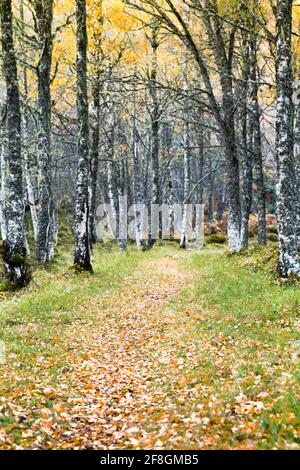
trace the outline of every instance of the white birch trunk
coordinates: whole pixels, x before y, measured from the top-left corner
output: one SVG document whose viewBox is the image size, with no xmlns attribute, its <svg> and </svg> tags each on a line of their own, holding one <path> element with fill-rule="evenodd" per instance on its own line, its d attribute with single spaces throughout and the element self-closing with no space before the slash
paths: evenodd
<svg viewBox="0 0 300 470">
<path fill-rule="evenodd" d="M 300 276 L 300 266 L 298 253 L 296 220 L 297 196 L 297 189 L 295 168 L 293 152 L 293 119 L 292 86 L 291 47 L 292 17 L 292 0 L 282 0 L 278 2 L 277 11 L 276 65 L 277 105 L 276 125 L 277 181 L 277 209 L 279 240 L 279 259 L 278 268 L 279 274 L 283 277 L 288 277 L 291 275 L 296 275 Z"/>
<path fill-rule="evenodd" d="M 183 167 L 184 171 L 183 192 L 184 203 L 183 208 L 183 215 L 181 236 L 180 245 L 181 248 L 186 248 L 189 241 L 188 236 L 188 215 L 186 205 L 189 204 L 190 182 L 190 136 L 189 113 L 189 108 L 190 104 L 189 97 L 189 67 L 187 59 L 185 59 L 183 74 L 183 90 L 185 95 L 184 112 L 183 147 L 184 154 L 183 157 Z M 186 24 L 189 24 L 189 8 L 187 5 L 185 8 L 185 18 Z"/>
</svg>

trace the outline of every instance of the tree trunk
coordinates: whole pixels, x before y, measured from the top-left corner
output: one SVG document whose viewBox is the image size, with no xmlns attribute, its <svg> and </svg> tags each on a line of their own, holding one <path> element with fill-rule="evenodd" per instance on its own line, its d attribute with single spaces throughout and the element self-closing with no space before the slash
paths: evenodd
<svg viewBox="0 0 300 470">
<path fill-rule="evenodd" d="M 144 203 L 144 198 L 142 184 L 142 172 L 140 166 L 139 157 L 139 153 L 137 119 L 136 89 L 134 89 L 133 94 L 133 113 L 132 146 L 132 172 L 133 194 L 133 200 L 135 208 L 135 234 L 136 244 L 139 249 L 143 247 L 142 230 L 143 222 L 137 214 L 137 207 Z"/>
<path fill-rule="evenodd" d="M 1 115 L 0 132 L 0 221 L 1 239 L 6 241 L 7 235 L 7 224 L 5 212 L 5 177 L 6 171 L 5 156 L 4 135 L 4 131 L 2 123 L 2 117 Z"/>
<path fill-rule="evenodd" d="M 277 29 L 276 46 L 276 69 L 277 103 L 276 128 L 277 136 L 276 146 L 277 160 L 277 209 L 279 240 L 279 259 L 278 268 L 279 274 L 283 277 L 288 277 L 291 275 L 300 275 L 300 267 L 297 243 L 297 234 L 295 217 L 297 204 L 296 191 L 296 181 L 295 168 L 293 154 L 293 115 L 292 92 L 291 44 L 292 16 L 292 0 L 281 0 L 277 6 L 277 12 L 276 25 Z"/>
<path fill-rule="evenodd" d="M 296 104 L 295 114 L 294 137 L 294 152 L 295 166 L 296 176 L 297 192 L 298 196 L 297 201 L 297 225 L 298 245 L 300 240 L 300 99 Z"/>
<path fill-rule="evenodd" d="M 159 163 L 159 149 L 160 145 L 159 138 L 159 108 L 157 84 L 158 60 L 157 53 L 159 45 L 158 38 L 159 27 L 156 21 L 152 29 L 151 45 L 152 53 L 152 62 L 149 87 L 151 100 L 151 140 L 150 144 L 151 150 L 151 204 L 158 205 L 160 204 L 160 186 Z M 151 238 L 151 232 L 149 235 L 149 247 L 153 246 L 155 240 Z M 159 214 L 159 233 L 161 238 L 161 218 Z M 150 220 L 149 221 L 149 227 L 151 227 L 151 215 L 152 209 L 150 206 L 149 211 Z"/>
<path fill-rule="evenodd" d="M 260 111 L 258 99 L 258 86 L 257 63 L 257 43 L 255 38 L 250 43 L 250 69 L 249 92 L 249 120 L 251 120 L 251 125 L 253 133 L 252 148 L 253 157 L 254 161 L 255 177 L 257 196 L 258 228 L 258 243 L 264 246 L 267 242 L 266 231 L 266 207 L 264 183 L 263 158 L 262 151 L 260 115 Z"/>
<path fill-rule="evenodd" d="M 252 165 L 252 153 L 249 152 L 247 130 L 248 132 L 247 120 L 248 92 L 249 70 L 249 45 L 248 40 L 243 40 L 243 70 L 241 82 L 237 89 L 239 95 L 237 98 L 240 102 L 240 109 L 238 115 L 239 143 L 239 153 L 241 157 L 242 180 L 241 191 L 241 242 L 243 249 L 247 250 L 249 242 L 249 220 L 252 203 L 252 186 L 253 182 Z M 250 131 L 252 139 L 252 125 Z"/>
<path fill-rule="evenodd" d="M 222 32 L 222 26 L 218 14 L 216 1 L 212 4 L 206 0 L 205 4 L 207 8 L 204 19 L 212 45 L 217 66 L 219 73 L 222 92 L 222 113 L 220 113 L 213 91 L 207 70 L 202 59 L 198 52 L 198 63 L 206 85 L 207 90 L 210 94 L 210 99 L 217 122 L 219 126 L 225 150 L 225 154 L 227 169 L 227 180 L 228 202 L 229 215 L 228 216 L 228 234 L 229 248 L 232 253 L 238 252 L 242 249 L 241 238 L 241 211 L 240 188 L 240 174 L 239 161 L 237 153 L 235 121 L 234 117 L 235 111 L 235 102 L 233 92 L 233 87 L 232 58 L 234 47 L 236 28 L 234 26 L 231 32 L 229 45 L 229 49 L 227 52 L 224 38 Z M 210 7 L 212 7 L 213 16 L 210 18 Z"/>
<path fill-rule="evenodd" d="M 91 246 L 97 241 L 96 218 L 96 201 L 97 185 L 99 161 L 99 147 L 100 115 L 100 74 L 98 71 L 92 85 L 92 105 L 91 128 L 92 134 L 91 141 L 90 170 L 90 181 L 89 196 L 90 200 L 89 223 L 90 242 Z"/>
<path fill-rule="evenodd" d="M 237 151 L 234 136 L 228 127 L 228 134 L 226 138 L 225 152 L 227 168 L 227 180 L 228 202 L 229 213 L 228 218 L 228 230 L 229 248 L 232 253 L 240 252 L 241 248 L 241 207 L 240 203 L 239 162 L 237 155 Z"/>
<path fill-rule="evenodd" d="M 100 103 L 101 81 L 103 60 L 102 41 L 102 30 L 94 32 L 94 48 L 92 53 L 93 63 L 93 72 L 94 74 L 92 82 L 92 102 L 91 125 L 91 133 L 90 170 L 89 204 L 89 222 L 90 244 L 92 249 L 93 244 L 97 242 L 96 215 L 97 210 L 96 206 L 97 186 L 99 162 L 99 145 L 100 141 L 99 137 L 100 127 Z M 103 1 L 101 0 L 97 5 L 97 10 L 98 14 L 97 21 L 103 27 L 104 20 L 103 11 Z"/>
<path fill-rule="evenodd" d="M 37 20 L 37 30 L 39 41 L 39 61 L 37 69 L 38 83 L 38 140 L 39 174 L 40 178 L 39 185 L 39 205 L 38 224 L 36 246 L 36 258 L 38 262 L 43 263 L 49 262 L 51 258 L 51 253 L 52 237 L 54 236 L 52 224 L 53 218 L 52 169 L 51 144 L 51 101 L 50 78 L 52 59 L 52 31 L 53 9 L 53 0 L 44 0 L 44 2 L 39 1 L 35 2 L 35 9 Z"/>
<path fill-rule="evenodd" d="M 213 164 L 210 160 L 209 165 L 210 169 L 209 170 L 211 173 L 209 178 L 208 187 L 208 217 L 210 233 L 214 233 L 216 230 L 214 214 L 214 200 L 215 180 L 215 175 L 213 171 Z"/>
<path fill-rule="evenodd" d="M 107 153 L 106 151 L 107 159 L 107 176 L 108 194 L 110 206 L 111 221 L 111 232 L 115 239 L 117 230 L 118 214 L 118 187 L 117 189 L 118 180 L 116 168 L 115 153 L 115 129 L 116 125 L 115 120 L 115 115 L 114 104 L 111 100 L 108 90 L 107 97 L 107 118 L 108 126 L 106 134 L 107 138 Z"/>
<path fill-rule="evenodd" d="M 184 95 L 183 127 L 184 125 L 183 134 L 183 170 L 184 174 L 183 183 L 183 214 L 180 247 L 184 249 L 186 248 L 189 241 L 188 232 L 188 213 L 187 206 L 190 202 L 189 198 L 190 190 L 190 134 L 189 111 L 190 106 L 189 93 L 189 67 L 187 58 L 185 58 L 183 74 L 183 89 L 185 96 Z M 185 11 L 185 20 L 188 25 L 189 19 L 190 12 L 188 6 L 186 6 Z"/>
<path fill-rule="evenodd" d="M 77 57 L 76 61 L 77 77 L 77 115 L 79 131 L 78 131 L 77 154 L 77 170 L 76 187 L 75 210 L 75 224 L 74 228 L 75 242 L 75 256 L 74 260 L 75 266 L 81 270 L 91 271 L 92 269 L 90 258 L 89 216 L 89 116 L 88 103 L 87 80 L 87 48 L 88 44 L 86 20 L 86 0 L 76 0 L 76 9 L 77 31 L 76 37 L 77 41 Z"/>
<path fill-rule="evenodd" d="M 30 209 L 31 218 L 34 237 L 35 242 L 37 240 L 38 228 L 38 219 L 34 194 L 31 178 L 29 163 L 29 140 L 28 136 L 29 132 L 29 118 L 27 109 L 24 106 L 23 113 L 22 126 L 23 148 L 23 170 L 28 202 Z M 25 103 L 27 104 L 28 94 L 27 70 L 24 66 L 23 73 L 23 90 Z M 21 17 L 23 20 L 23 10 L 21 10 Z"/>
<path fill-rule="evenodd" d="M 6 238 L 3 242 L 2 249 L 4 264 L 5 274 L 12 288 L 22 288 L 27 284 L 29 279 L 26 258 L 26 254 L 24 230 L 23 180 L 21 152 L 21 118 L 17 68 L 14 47 L 13 36 L 12 17 L 11 0 L 2 0 L 0 9 L 1 17 L 2 39 L 3 68 L 7 91 L 7 113 L 6 117 L 7 135 L 7 163 L 8 167 L 7 176 L 7 198 L 6 205 L 7 229 Z"/>
<path fill-rule="evenodd" d="M 217 218 L 218 222 L 222 222 L 226 205 L 226 183 L 225 185 L 224 183 L 219 192 L 218 202 L 217 213 Z"/>
</svg>

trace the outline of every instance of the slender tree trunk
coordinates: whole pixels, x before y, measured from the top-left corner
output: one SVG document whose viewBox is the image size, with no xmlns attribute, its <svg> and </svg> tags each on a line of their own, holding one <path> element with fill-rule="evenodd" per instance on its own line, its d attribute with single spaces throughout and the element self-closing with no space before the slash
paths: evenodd
<svg viewBox="0 0 300 470">
<path fill-rule="evenodd" d="M 228 232 L 229 248 L 232 253 L 238 252 L 242 249 L 241 236 L 241 211 L 240 188 L 240 174 L 239 161 L 237 151 L 235 121 L 234 117 L 236 108 L 233 91 L 233 85 L 232 60 L 235 41 L 236 29 L 233 27 L 230 35 L 229 50 L 226 50 L 225 41 L 222 32 L 222 27 L 217 10 L 217 2 L 212 2 L 205 0 L 205 5 L 207 9 L 204 14 L 204 20 L 212 45 L 217 66 L 219 73 L 222 92 L 222 113 L 220 114 L 214 95 L 208 72 L 200 55 L 198 52 L 198 63 L 200 67 L 200 71 L 203 77 L 207 91 L 209 91 L 212 108 L 219 126 L 225 150 L 225 154 L 227 169 L 227 177 L 228 207 L 229 211 L 228 218 Z M 211 12 L 214 14 L 210 16 Z"/>
<path fill-rule="evenodd" d="M 225 148 L 225 156 L 227 168 L 227 179 L 228 201 L 229 214 L 228 215 L 228 232 L 229 248 L 232 253 L 238 252 L 242 249 L 241 238 L 241 211 L 240 188 L 240 166 L 237 152 L 236 137 L 234 114 L 235 106 L 233 94 L 233 88 L 231 75 L 229 76 L 224 72 L 221 79 L 223 91 L 223 108 L 224 112 L 223 123 L 223 140 Z"/>
<path fill-rule="evenodd" d="M 51 258 L 51 246 L 54 235 L 54 231 L 52 226 L 53 216 L 52 169 L 51 142 L 51 102 L 50 79 L 52 59 L 52 31 L 53 9 L 53 0 L 46 0 L 42 1 L 38 0 L 35 4 L 35 8 L 37 20 L 37 29 L 39 41 L 39 61 L 37 69 L 38 83 L 38 149 L 40 177 L 39 184 L 39 207 L 36 247 L 36 258 L 38 262 L 43 263 L 49 262 Z"/>
<path fill-rule="evenodd" d="M 281 0 L 277 6 L 277 15 L 276 24 L 277 28 L 276 47 L 276 69 L 277 103 L 276 129 L 277 135 L 276 149 L 277 155 L 277 209 L 279 240 L 279 259 L 278 268 L 279 274 L 283 277 L 287 277 L 291 275 L 300 275 L 300 267 L 297 242 L 296 218 L 297 194 L 295 167 L 293 153 L 293 115 L 292 92 L 291 44 L 292 16 L 292 0 Z"/>
<path fill-rule="evenodd" d="M 133 114 L 132 137 L 132 171 L 133 193 L 133 201 L 136 208 L 144 202 L 142 183 L 142 174 L 139 161 L 139 153 L 137 119 L 137 110 L 136 95 L 136 91 L 134 88 L 133 97 Z M 138 218 L 136 212 L 135 227 L 135 232 L 136 244 L 139 249 L 143 247 L 142 232 L 142 222 L 139 216 Z"/>
<path fill-rule="evenodd" d="M 126 251 L 127 247 L 128 223 L 127 217 L 128 201 L 128 185 L 127 162 L 127 152 L 123 150 L 119 156 L 120 160 L 117 189 L 118 193 L 118 205 L 117 209 L 118 225 L 117 227 L 118 231 L 118 241 L 119 247 L 121 251 Z M 124 136 L 119 132 L 119 143 L 123 143 Z M 121 126 L 121 122 L 120 121 L 118 128 L 120 130 Z"/>
<path fill-rule="evenodd" d="M 227 126 L 227 130 L 225 150 L 227 169 L 227 179 L 228 201 L 229 214 L 228 217 L 228 230 L 229 248 L 232 253 L 239 252 L 241 249 L 241 213 L 240 194 L 239 173 L 240 175 L 239 167 L 239 163 L 237 155 L 237 151 L 233 131 Z"/>
<path fill-rule="evenodd" d="M 17 65 L 15 55 L 13 37 L 12 17 L 11 0 L 2 0 L 0 8 L 1 19 L 2 37 L 3 68 L 7 90 L 7 114 L 6 118 L 7 134 L 7 163 L 8 167 L 7 178 L 7 198 L 6 205 L 7 229 L 6 238 L 3 242 L 2 249 L 5 274 L 13 288 L 21 288 L 25 286 L 29 280 L 26 256 L 24 229 L 23 179 L 21 151 L 21 116 L 18 83 Z"/>
<path fill-rule="evenodd" d="M 202 179 L 204 175 L 204 138 L 203 131 L 201 128 L 198 132 L 197 138 L 198 148 L 198 157 L 197 172 L 197 176 L 199 180 L 203 180 Z M 198 187 L 197 189 L 196 204 L 203 204 L 204 202 L 204 182 L 202 182 Z"/>
<path fill-rule="evenodd" d="M 102 31 L 98 31 L 94 36 L 94 44 L 93 58 L 94 64 L 94 76 L 92 82 L 92 102 L 91 125 L 91 134 L 90 169 L 89 207 L 89 227 L 91 250 L 93 245 L 97 240 L 96 217 L 97 207 L 96 209 L 97 186 L 99 162 L 99 145 L 100 141 L 99 137 L 100 127 L 100 102 L 101 82 L 103 57 L 102 44 Z M 99 24 L 103 27 L 104 20 L 103 11 L 103 1 L 97 3 L 99 15 L 97 19 Z"/>
<path fill-rule="evenodd" d="M 91 128 L 92 136 L 91 141 L 90 172 L 90 181 L 89 196 L 90 200 L 89 223 L 90 240 L 91 246 L 97 241 L 96 220 L 96 203 L 97 185 L 99 161 L 99 147 L 100 115 L 100 73 L 97 72 L 93 83 L 92 92 L 92 105 Z"/>
<path fill-rule="evenodd" d="M 209 164 L 209 170 L 211 173 L 209 177 L 208 186 L 208 217 L 210 232 L 213 233 L 216 231 L 215 221 L 214 214 L 214 202 L 215 182 L 215 174 L 213 171 L 213 163 L 210 159 Z"/>
<path fill-rule="evenodd" d="M 87 81 L 87 48 L 88 44 L 86 20 L 86 0 L 76 0 L 76 9 L 77 31 L 76 37 L 77 41 L 77 58 L 76 62 L 77 74 L 77 115 L 79 131 L 78 132 L 77 155 L 77 170 L 76 187 L 75 210 L 75 224 L 74 228 L 75 240 L 75 266 L 82 270 L 91 271 L 92 269 L 90 258 L 89 214 L 89 115 L 88 104 Z"/>
<path fill-rule="evenodd" d="M 0 132 L 0 221 L 1 239 L 6 241 L 7 235 L 7 224 L 5 210 L 5 177 L 6 173 L 5 156 L 4 135 L 4 131 L 2 123 L 2 117 L 1 115 Z"/>
<path fill-rule="evenodd" d="M 257 62 L 257 43 L 255 38 L 250 43 L 250 64 L 249 97 L 249 120 L 251 120 L 251 126 L 253 131 L 252 152 L 254 161 L 255 177 L 257 196 L 258 226 L 258 243 L 264 246 L 267 242 L 266 231 L 266 207 L 264 181 L 263 160 L 262 149 L 260 115 L 260 111 L 258 99 L 258 85 Z"/>
<path fill-rule="evenodd" d="M 188 213 L 187 206 L 190 202 L 189 198 L 190 190 L 190 134 L 189 111 L 190 106 L 189 93 L 189 67 L 188 62 L 186 57 L 185 60 L 183 74 L 183 87 L 185 95 L 184 100 L 184 113 L 183 120 L 184 118 L 183 141 L 183 149 L 184 153 L 183 158 L 183 168 L 184 172 L 183 191 L 183 215 L 181 235 L 180 247 L 184 249 L 186 248 L 189 241 L 188 236 Z M 185 19 L 187 24 L 189 23 L 189 19 L 190 13 L 189 8 L 190 7 L 186 6 L 185 11 Z"/>
<path fill-rule="evenodd" d="M 23 111 L 22 127 L 23 145 L 23 169 L 26 189 L 28 202 L 30 209 L 31 218 L 34 237 L 35 242 L 37 240 L 38 228 L 38 218 L 36 208 L 35 198 L 31 178 L 31 174 L 29 164 L 29 140 L 28 136 L 29 132 L 29 118 L 26 106 Z M 24 67 L 23 74 L 23 79 L 24 97 L 25 103 L 27 102 L 28 94 L 27 71 L 26 67 Z"/>
<path fill-rule="evenodd" d="M 27 68 L 25 64 L 23 67 L 23 92 L 25 105 L 23 110 L 22 117 L 22 130 L 23 152 L 22 156 L 23 158 L 23 166 L 24 180 L 26 189 L 28 204 L 29 204 L 33 231 L 35 243 L 37 239 L 38 227 L 38 218 L 36 208 L 35 197 L 31 177 L 31 173 L 29 163 L 29 113 L 27 108 L 28 94 L 28 87 Z M 22 21 L 24 21 L 24 0 L 21 0 L 20 5 L 20 16 Z M 28 253 L 28 247 L 27 250 Z"/>
<path fill-rule="evenodd" d="M 107 106 L 107 116 L 108 126 L 106 136 L 107 134 L 107 151 L 106 153 L 108 161 L 107 162 L 107 175 L 108 193 L 110 205 L 112 222 L 111 231 L 113 235 L 116 235 L 118 220 L 118 193 L 117 182 L 118 178 L 116 172 L 115 149 L 115 126 L 116 128 L 115 116 L 114 103 L 112 102 L 108 91 L 107 98 L 108 101 Z"/>
<path fill-rule="evenodd" d="M 218 200 L 217 217 L 218 222 L 222 222 L 226 205 L 226 184 L 222 184 L 224 185 L 221 187 Z"/>
<path fill-rule="evenodd" d="M 239 126 L 239 151 L 241 158 L 242 179 L 241 192 L 241 241 L 243 249 L 247 250 L 249 242 L 249 220 L 252 203 L 252 186 L 253 182 L 252 165 L 252 155 L 249 151 L 248 146 L 248 139 L 247 132 L 248 128 L 247 123 L 248 92 L 249 70 L 249 44 L 246 38 L 243 45 L 243 71 L 241 84 L 238 88 L 240 103 L 240 107 L 238 119 Z"/>
<path fill-rule="evenodd" d="M 294 152 L 295 164 L 296 176 L 297 192 L 298 196 L 297 201 L 297 225 L 298 243 L 299 245 L 300 237 L 300 100 L 296 105 L 295 114 L 294 137 Z"/>
<path fill-rule="evenodd" d="M 160 204 L 160 186 L 159 163 L 159 152 L 160 148 L 159 135 L 159 106 L 157 84 L 158 62 L 157 54 L 159 45 L 158 38 L 159 27 L 156 21 L 152 29 L 151 45 L 152 53 L 152 62 L 149 87 L 152 105 L 151 114 L 151 140 L 150 144 L 151 148 L 151 182 L 152 186 L 151 191 L 151 204 L 158 205 Z M 154 245 L 155 240 L 151 239 L 151 232 L 149 238 L 149 243 L 150 247 Z M 161 218 L 159 214 L 159 233 L 161 237 Z M 151 217 L 151 206 L 149 209 L 149 216 Z M 149 226 L 151 228 L 151 219 L 150 217 Z"/>
</svg>

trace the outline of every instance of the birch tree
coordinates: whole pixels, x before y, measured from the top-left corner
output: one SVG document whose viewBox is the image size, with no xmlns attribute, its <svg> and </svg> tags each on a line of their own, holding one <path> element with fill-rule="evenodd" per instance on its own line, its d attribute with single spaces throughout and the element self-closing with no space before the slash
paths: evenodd
<svg viewBox="0 0 300 470">
<path fill-rule="evenodd" d="M 100 141 L 99 137 L 100 129 L 101 107 L 100 102 L 101 82 L 103 71 L 103 57 L 104 55 L 102 47 L 103 34 L 102 33 L 104 23 L 103 6 L 103 1 L 99 0 L 97 3 L 96 16 L 94 19 L 96 26 L 95 31 L 93 31 L 93 46 L 91 54 L 92 62 L 92 69 L 93 73 L 92 80 L 92 109 L 90 122 L 91 124 L 91 137 L 90 160 L 90 176 L 89 199 L 89 223 L 90 241 L 91 245 L 97 242 L 96 219 L 96 201 L 97 185 L 99 162 L 99 147 Z"/>
<path fill-rule="evenodd" d="M 237 252 L 241 250 L 241 214 L 239 164 L 236 141 L 236 135 L 234 119 L 235 104 L 233 90 L 233 77 L 232 73 L 233 57 L 237 26 L 233 25 L 230 29 L 228 36 L 224 37 L 221 16 L 218 12 L 218 6 L 216 0 L 206 0 L 202 2 L 191 2 L 191 11 L 199 11 L 209 40 L 209 47 L 211 48 L 215 63 L 220 79 L 222 94 L 222 109 L 220 109 L 217 96 L 214 89 L 210 72 L 211 67 L 207 62 L 203 49 L 199 46 L 195 40 L 193 32 L 184 15 L 172 0 L 166 0 L 165 7 L 156 0 L 144 0 L 138 4 L 128 1 L 133 7 L 150 14 L 154 9 L 162 24 L 182 41 L 191 53 L 199 70 L 211 110 L 219 127 L 221 137 L 225 152 L 227 164 L 227 182 L 229 213 L 228 228 L 229 247 L 232 252 Z"/>
<path fill-rule="evenodd" d="M 253 132 L 253 125 L 248 126 L 248 114 L 247 110 L 248 104 L 249 74 L 249 42 L 247 36 L 242 39 L 242 68 L 241 79 L 237 87 L 237 100 L 239 104 L 237 115 L 237 131 L 241 164 L 242 181 L 241 190 L 241 242 L 244 249 L 248 250 L 249 230 L 249 219 L 252 203 L 252 193 L 253 177 L 252 168 L 253 164 L 252 153 L 252 145 L 249 149 L 248 142 L 249 144 L 248 131 L 252 136 Z"/>
<path fill-rule="evenodd" d="M 3 68 L 4 72 L 7 93 L 6 102 L 6 122 L 7 144 L 7 179 L 6 183 L 7 197 L 5 206 L 6 220 L 6 238 L 3 242 L 2 249 L 5 273 L 8 280 L 13 288 L 21 288 L 25 286 L 29 279 L 27 262 L 26 261 L 26 249 L 24 245 L 25 238 L 24 233 L 24 211 L 23 188 L 23 178 L 21 152 L 21 117 L 17 67 L 14 46 L 12 19 L 12 9 L 11 0 L 3 0 L 0 6 L 2 37 Z"/>
<path fill-rule="evenodd" d="M 22 144 L 23 152 L 22 154 L 23 164 L 24 182 L 26 190 L 27 196 L 27 203 L 29 204 L 32 224 L 34 239 L 36 242 L 38 231 L 38 217 L 36 208 L 36 204 L 34 191 L 32 183 L 30 163 L 29 160 L 29 145 L 30 147 L 29 138 L 30 131 L 29 128 L 29 120 L 28 99 L 28 68 L 26 64 L 23 64 L 22 70 L 23 100 L 24 104 L 22 109 L 21 107 L 22 121 Z M 22 22 L 25 23 L 24 8 L 24 0 L 20 1 L 20 17 Z M 25 53 L 23 43 L 21 43 L 21 54 Z"/>
<path fill-rule="evenodd" d="M 77 57 L 76 61 L 77 79 L 77 111 L 78 129 L 77 152 L 77 169 L 76 186 L 75 209 L 75 223 L 74 227 L 75 241 L 75 256 L 74 263 L 77 268 L 88 271 L 92 270 L 90 255 L 89 213 L 89 115 L 88 102 L 87 79 L 87 50 L 88 42 L 86 20 L 86 0 L 76 0 L 76 12 L 77 30 L 76 34 L 77 44 Z"/>
<path fill-rule="evenodd" d="M 37 102 L 38 120 L 38 144 L 39 166 L 40 179 L 39 186 L 39 208 L 36 247 L 36 258 L 38 262 L 46 263 L 50 260 L 53 252 L 54 224 L 54 216 L 52 186 L 52 167 L 51 144 L 51 102 L 50 79 L 52 59 L 52 49 L 53 45 L 52 34 L 53 6 L 53 0 L 33 0 L 33 4 L 36 17 L 36 25 L 39 49 L 39 59 L 37 68 L 38 86 L 38 98 Z"/>
<path fill-rule="evenodd" d="M 0 220 L 1 240 L 5 240 L 7 236 L 7 228 L 5 210 L 5 176 L 6 172 L 5 157 L 4 133 L 6 111 L 6 104 L 1 103 L 0 110 Z"/>
<path fill-rule="evenodd" d="M 300 275 L 300 268 L 297 239 L 296 209 L 297 205 L 297 190 L 294 157 L 293 154 L 293 114 L 292 91 L 291 45 L 292 29 L 292 0 L 278 0 L 277 4 L 276 27 L 276 84 L 277 92 L 276 137 L 277 175 L 277 209 L 279 240 L 279 258 L 278 269 L 280 276 L 285 277 L 292 275 Z"/>
<path fill-rule="evenodd" d="M 299 88 L 298 88 L 295 99 L 295 112 L 294 135 L 294 154 L 295 162 L 296 176 L 297 192 L 298 196 L 297 201 L 297 223 L 298 243 L 300 239 L 300 100 L 299 96 L 300 92 Z"/>
<path fill-rule="evenodd" d="M 150 115 L 151 123 L 151 140 L 150 144 L 151 152 L 151 203 L 155 205 L 160 205 L 160 186 L 159 161 L 160 139 L 159 141 L 160 113 L 157 85 L 158 69 L 158 55 L 159 41 L 158 37 L 159 31 L 159 23 L 154 19 L 154 23 L 151 29 L 151 36 L 150 41 L 151 45 L 152 59 L 149 84 L 149 88 L 152 106 Z M 154 242 L 150 236 L 149 244 L 152 246 Z M 151 208 L 149 211 L 149 216 L 151 213 Z"/>
<path fill-rule="evenodd" d="M 250 67 L 249 76 L 249 115 L 250 127 L 249 136 L 251 149 L 250 150 L 253 155 L 255 175 L 255 179 L 257 191 L 258 230 L 258 243 L 262 245 L 266 245 L 266 208 L 264 184 L 263 157 L 262 150 L 261 121 L 261 114 L 258 99 L 258 93 L 259 89 L 258 82 L 257 57 L 257 40 L 255 36 L 250 41 L 250 52 L 249 63 Z"/>
</svg>

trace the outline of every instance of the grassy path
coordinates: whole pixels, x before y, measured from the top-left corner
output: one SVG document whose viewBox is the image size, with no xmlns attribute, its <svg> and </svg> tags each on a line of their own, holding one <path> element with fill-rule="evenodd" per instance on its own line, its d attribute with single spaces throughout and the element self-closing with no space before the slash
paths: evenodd
<svg viewBox="0 0 300 470">
<path fill-rule="evenodd" d="M 251 272 L 217 250 L 207 250 L 198 254 L 157 247 L 151 253 L 143 254 L 132 252 L 128 254 L 104 253 L 100 248 L 95 261 L 95 276 L 76 276 L 59 268 L 56 273 L 40 272 L 35 283 L 22 297 L 0 303 L 1 336 L 7 345 L 8 357 L 6 366 L 0 366 L 0 425 L 0 448 L 89 448 L 94 449 L 133 448 L 156 449 L 265 448 L 299 448 L 299 408 L 296 343 L 299 336 L 299 292 L 294 288 L 285 288 L 269 283 L 263 274 Z"/>
</svg>

